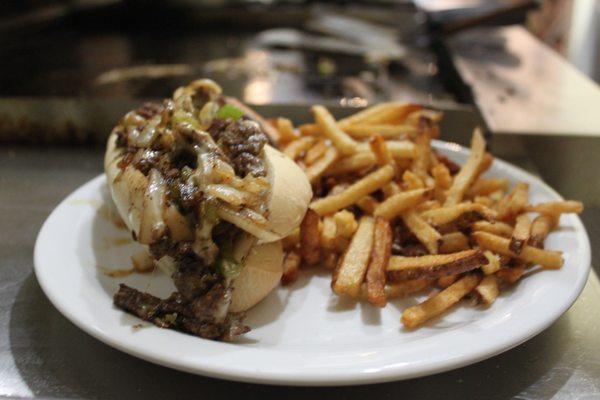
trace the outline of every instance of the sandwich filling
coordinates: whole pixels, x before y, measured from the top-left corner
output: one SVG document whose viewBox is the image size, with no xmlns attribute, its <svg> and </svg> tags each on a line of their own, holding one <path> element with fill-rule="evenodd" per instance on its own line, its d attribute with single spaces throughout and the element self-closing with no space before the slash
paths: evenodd
<svg viewBox="0 0 600 400">
<path fill-rule="evenodd" d="M 229 103 L 221 94 L 221 89 L 213 81 L 199 80 L 176 90 L 172 99 L 163 100 L 162 104 L 148 103 L 126 115 L 114 129 L 117 147 L 122 155 L 118 165 L 122 173 L 131 167 L 142 173 L 148 181 L 141 212 L 139 231 L 134 239 L 148 246 L 158 265 L 170 273 L 177 289 L 168 299 L 160 299 L 122 284 L 114 297 L 115 306 L 162 327 L 175 329 L 210 339 L 227 340 L 250 329 L 241 323 L 242 316 L 228 313 L 233 282 L 241 271 L 246 251 L 234 251 L 234 246 L 246 235 L 270 237 L 266 228 L 270 189 L 263 149 L 268 142 L 263 126 L 240 108 Z"/>
</svg>

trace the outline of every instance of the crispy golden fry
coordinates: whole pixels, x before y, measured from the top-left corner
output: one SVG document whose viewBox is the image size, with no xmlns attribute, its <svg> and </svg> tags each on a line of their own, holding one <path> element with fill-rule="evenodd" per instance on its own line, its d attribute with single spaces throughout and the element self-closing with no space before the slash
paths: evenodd
<svg viewBox="0 0 600 400">
<path fill-rule="evenodd" d="M 304 161 L 307 165 L 311 165 L 325 154 L 328 148 L 326 142 L 322 140 L 319 140 L 309 149 L 306 152 L 304 159 Z"/>
<path fill-rule="evenodd" d="M 288 144 L 283 151 L 284 155 L 285 154 L 293 160 L 295 160 L 301 156 L 305 151 L 309 149 L 316 139 L 312 137 L 303 137 L 299 139 Z"/>
<path fill-rule="evenodd" d="M 346 295 L 352 297 L 358 296 L 366 273 L 373 243 L 374 225 L 374 218 L 366 216 L 361 218 L 358 228 L 347 250 L 333 275 L 332 282 L 332 288 L 335 293 L 341 296 Z"/>
<path fill-rule="evenodd" d="M 433 177 L 435 182 L 435 188 L 444 191 L 449 189 L 452 183 L 452 178 L 449 170 L 443 163 L 439 163 L 433 167 L 431 171 Z"/>
<path fill-rule="evenodd" d="M 370 138 L 369 143 L 370 148 L 374 155 L 375 155 L 376 161 L 379 166 L 384 166 L 389 164 L 395 167 L 394 161 L 387 147 L 386 143 L 381 135 L 376 134 Z"/>
<path fill-rule="evenodd" d="M 284 259 L 283 264 L 283 273 L 281 279 L 282 285 L 287 285 L 291 284 L 297 280 L 301 259 L 297 252 L 292 251 L 287 253 Z"/>
<path fill-rule="evenodd" d="M 508 239 L 485 232 L 473 232 L 471 236 L 481 248 L 491 250 L 492 252 L 517 258 L 526 262 L 534 264 L 538 264 L 542 267 L 548 269 L 556 269 L 561 268 L 563 264 L 562 253 L 558 251 L 552 251 L 539 249 L 528 245 L 524 246 L 520 254 L 516 254 L 509 249 L 510 240 Z"/>
<path fill-rule="evenodd" d="M 578 201 L 566 200 L 568 201 L 559 201 L 543 203 L 535 205 L 531 205 L 527 206 L 525 210 L 528 212 L 536 212 L 544 214 L 548 214 L 557 215 L 564 213 L 579 213 L 583 212 L 583 204 Z"/>
<path fill-rule="evenodd" d="M 336 149 L 332 147 L 328 147 L 322 157 L 315 162 L 306 169 L 306 174 L 310 182 L 314 183 L 318 181 L 326 170 L 332 165 L 334 164 L 338 156 L 338 153 Z"/>
<path fill-rule="evenodd" d="M 487 258 L 488 262 L 481 267 L 485 275 L 490 275 L 496 273 L 501 267 L 501 261 L 499 256 L 495 254 L 488 250 L 484 250 L 483 255 Z"/>
<path fill-rule="evenodd" d="M 364 177 L 350 186 L 343 192 L 336 195 L 325 197 L 312 202 L 310 207 L 321 215 L 327 215 L 349 206 L 373 192 L 381 188 L 391 181 L 394 175 L 394 167 L 387 165 Z"/>
<path fill-rule="evenodd" d="M 280 135 L 279 140 L 279 144 L 287 143 L 291 142 L 299 138 L 299 136 L 294 130 L 293 124 L 290 119 L 284 118 L 277 118 L 276 123 L 276 127 Z"/>
<path fill-rule="evenodd" d="M 399 298 L 404 297 L 421 291 L 432 284 L 435 281 L 431 279 L 417 279 L 413 280 L 409 280 L 401 282 L 391 283 L 385 286 L 385 292 L 387 299 Z"/>
<path fill-rule="evenodd" d="M 414 110 L 408 115 L 406 119 L 406 123 L 415 125 L 419 123 L 417 122 L 422 119 L 427 119 L 432 121 L 436 123 L 440 122 L 443 116 L 443 112 L 435 110 L 425 109 L 421 109 L 419 110 Z"/>
<path fill-rule="evenodd" d="M 415 190 L 402 192 L 392 196 L 380 204 L 374 211 L 373 215 L 390 220 L 401 214 L 404 211 L 420 203 L 426 199 L 431 191 L 430 189 L 419 189 Z"/>
<path fill-rule="evenodd" d="M 479 283 L 481 279 L 479 275 L 475 274 L 470 274 L 465 276 L 447 288 L 420 304 L 404 310 L 402 317 L 402 322 L 406 328 L 410 329 L 414 328 L 439 315 L 456 303 L 473 290 Z"/>
<path fill-rule="evenodd" d="M 376 165 L 376 160 L 375 155 L 371 152 L 360 152 L 347 157 L 343 158 L 334 164 L 330 166 L 325 173 L 325 176 L 332 176 L 341 175 L 347 173 L 354 172 Z"/>
<path fill-rule="evenodd" d="M 486 232 L 505 237 L 511 237 L 513 232 L 513 227 L 508 224 L 498 221 L 494 222 L 484 221 L 475 221 L 471 226 L 472 231 L 481 231 Z"/>
<path fill-rule="evenodd" d="M 448 191 L 444 206 L 450 206 L 455 205 L 461 202 L 465 193 L 471 184 L 475 179 L 481 166 L 485 153 L 485 148 L 486 144 L 481 131 L 477 128 L 474 132 L 471 144 L 471 152 L 467 161 L 461 168 L 457 175 L 455 177 L 452 185 Z"/>
<path fill-rule="evenodd" d="M 319 244 L 320 240 L 319 223 L 320 219 L 317 213 L 309 209 L 306 214 L 300 226 L 300 255 L 305 265 L 315 265 L 320 261 L 321 251 Z"/>
<path fill-rule="evenodd" d="M 404 186 L 406 190 L 413 190 L 420 189 L 425 187 L 425 184 L 421 178 L 410 170 L 406 170 L 403 174 L 402 178 L 403 182 L 403 186 Z"/>
<path fill-rule="evenodd" d="M 414 210 L 420 213 L 426 211 L 434 209 L 439 208 L 441 207 L 441 203 L 437 200 L 427 200 L 419 204 L 414 207 Z"/>
<path fill-rule="evenodd" d="M 356 231 L 358 227 L 358 223 L 353 213 L 346 210 L 342 210 L 333 215 L 333 218 L 336 223 L 336 229 L 338 236 L 344 238 L 349 239 L 353 236 Z"/>
<path fill-rule="evenodd" d="M 499 190 L 504 191 L 508 190 L 509 182 L 507 178 L 479 178 L 473 183 L 467 192 L 467 197 L 472 198 L 479 196 L 485 196 L 490 194 Z"/>
<path fill-rule="evenodd" d="M 442 288 L 446 288 L 456 282 L 460 276 L 457 274 L 455 275 L 449 275 L 440 277 L 437 281 L 437 285 Z"/>
<path fill-rule="evenodd" d="M 366 125 L 350 125 L 344 128 L 344 131 L 354 138 L 361 139 L 365 139 L 369 138 L 373 135 L 380 135 L 385 139 L 402 139 L 406 137 L 411 137 L 416 135 L 418 129 L 413 125 L 402 125 L 380 124 L 375 125 L 373 124 Z"/>
<path fill-rule="evenodd" d="M 503 268 L 496 272 L 496 276 L 501 279 L 506 283 L 513 284 L 517 282 L 524 275 L 525 269 L 523 266 L 516 266 L 518 267 Z"/>
<path fill-rule="evenodd" d="M 372 215 L 377 207 L 378 207 L 380 203 L 373 197 L 369 195 L 362 198 L 356 202 L 356 205 L 362 210 L 366 213 Z"/>
<path fill-rule="evenodd" d="M 291 234 L 286 237 L 282 239 L 282 244 L 285 251 L 290 250 L 294 248 L 299 244 L 300 240 L 300 229 L 296 228 Z"/>
<path fill-rule="evenodd" d="M 479 166 L 475 179 L 476 180 L 484 173 L 490 168 L 493 163 L 494 158 L 491 154 L 486 152 L 483 157 L 483 159 Z"/>
<path fill-rule="evenodd" d="M 398 184 L 397 183 L 392 181 L 389 184 L 382 188 L 383 193 L 385 199 L 389 199 L 392 196 L 397 194 L 401 192 L 401 190 Z"/>
<path fill-rule="evenodd" d="M 335 248 L 335 242 L 337 238 L 337 225 L 334 218 L 332 216 L 328 216 L 323 219 L 322 223 L 321 236 L 321 244 L 322 248 L 327 250 L 331 250 Z"/>
<path fill-rule="evenodd" d="M 528 241 L 530 236 L 531 224 L 532 224 L 531 220 L 527 214 L 521 214 L 517 216 L 515 225 L 511 239 L 510 238 L 509 249 L 516 254 L 520 253 L 523 247 Z"/>
<path fill-rule="evenodd" d="M 431 149 L 432 127 L 429 121 L 425 119 L 419 120 L 418 127 L 419 132 L 415 139 L 415 155 L 412 166 L 412 170 L 415 174 L 423 179 L 427 179 L 430 166 L 431 156 Z"/>
<path fill-rule="evenodd" d="M 461 232 L 453 232 L 442 235 L 441 239 L 441 243 L 439 247 L 439 252 L 447 254 L 448 253 L 453 253 L 469 249 L 469 241 L 468 237 Z"/>
<path fill-rule="evenodd" d="M 510 193 L 501 199 L 498 205 L 498 219 L 503 220 L 508 219 L 517 215 L 524 211 L 528 203 L 528 195 L 529 185 L 522 182 L 516 185 Z"/>
<path fill-rule="evenodd" d="M 367 294 L 367 298 L 370 303 L 378 307 L 384 307 L 387 303 L 387 299 L 385 294 L 386 270 L 391 253 L 392 239 L 392 231 L 389 222 L 381 218 L 375 218 L 374 235 L 373 245 L 365 279 Z"/>
<path fill-rule="evenodd" d="M 321 264 L 324 267 L 329 270 L 333 270 L 337 267 L 338 259 L 338 255 L 333 251 L 326 251 L 323 256 L 323 260 Z"/>
<path fill-rule="evenodd" d="M 477 295 L 482 303 L 487 306 L 491 305 L 499 295 L 499 290 L 498 281 L 495 275 L 488 275 L 483 278 L 479 284 L 474 290 Z"/>
<path fill-rule="evenodd" d="M 414 211 L 410 210 L 401 215 L 405 224 L 421 243 L 426 247 L 430 254 L 437 254 L 438 252 L 439 244 L 441 240 L 441 234 L 437 231 Z"/>
<path fill-rule="evenodd" d="M 397 124 L 403 122 L 410 113 L 421 109 L 421 106 L 408 103 L 403 103 L 392 102 L 376 105 L 339 121 L 339 125 L 343 130 L 350 126 L 367 124 L 371 125 L 388 124 L 392 123 Z"/>
<path fill-rule="evenodd" d="M 558 216 L 554 215 L 546 214 L 542 214 L 537 217 L 533 220 L 531 228 L 531 232 L 529 241 L 529 245 L 539 248 L 544 248 L 544 242 L 549 233 L 551 232 L 558 223 Z"/>
<path fill-rule="evenodd" d="M 312 107 L 311 109 L 313 113 L 317 124 L 325 136 L 331 140 L 333 144 L 341 154 L 346 155 L 354 154 L 357 150 L 357 142 L 340 129 L 333 117 L 325 107 L 317 105 Z"/>
<path fill-rule="evenodd" d="M 493 210 L 476 203 L 461 203 L 456 205 L 443 207 L 430 210 L 421 213 L 421 217 L 431 224 L 437 226 L 447 224 L 456 220 L 466 213 L 473 213 L 478 218 L 489 220 L 493 220 L 497 213 Z"/>
<path fill-rule="evenodd" d="M 483 196 L 475 196 L 473 200 L 474 203 L 479 204 L 480 204 L 486 207 L 491 208 L 495 206 L 495 204 L 494 200 L 489 197 Z"/>
<path fill-rule="evenodd" d="M 436 279 L 442 276 L 451 275 L 462 273 L 478 268 L 487 263 L 487 260 L 481 251 L 477 249 L 471 249 L 455 253 L 439 255 L 429 255 L 414 257 L 392 256 L 387 269 L 387 276 L 390 281 L 398 281 L 421 278 L 429 278 Z"/>
<path fill-rule="evenodd" d="M 393 159 L 397 161 L 400 160 L 410 159 L 414 158 L 416 149 L 415 144 L 411 142 L 406 140 L 390 141 L 385 142 L 388 150 Z M 357 153 L 368 152 L 374 155 L 369 144 L 370 143 L 358 143 L 357 148 Z"/>
<path fill-rule="evenodd" d="M 303 124 L 298 126 L 298 129 L 302 137 L 303 136 L 315 136 L 320 135 L 321 132 L 319 127 L 317 124 L 311 123 L 313 124 Z"/>
</svg>

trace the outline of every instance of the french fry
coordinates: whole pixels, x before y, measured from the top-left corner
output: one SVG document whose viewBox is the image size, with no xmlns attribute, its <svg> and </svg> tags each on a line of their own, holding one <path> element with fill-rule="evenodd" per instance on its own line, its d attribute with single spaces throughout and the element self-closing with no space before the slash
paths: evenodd
<svg viewBox="0 0 600 400">
<path fill-rule="evenodd" d="M 448 233 L 441 236 L 441 243 L 439 247 L 439 252 L 444 254 L 457 252 L 469 249 L 469 241 L 468 237 L 461 232 L 451 232 L 453 233 Z"/>
<path fill-rule="evenodd" d="M 331 140 L 333 144 L 341 154 L 346 155 L 354 154 L 357 150 L 357 142 L 341 130 L 333 117 L 325 107 L 317 105 L 312 107 L 311 110 L 313 113 L 317 124 L 325 136 Z"/>
<path fill-rule="evenodd" d="M 522 250 L 523 246 L 528 242 L 530 236 L 530 232 L 532 223 L 531 220 L 527 214 L 520 214 L 516 219 L 516 221 L 512 236 L 509 245 L 509 249 L 516 254 L 519 254 Z"/>
<path fill-rule="evenodd" d="M 528 203 L 528 191 L 529 187 L 528 184 L 521 182 L 516 185 L 510 193 L 501 199 L 498 205 L 498 219 L 503 220 L 508 219 L 519 214 L 524 211 Z"/>
<path fill-rule="evenodd" d="M 298 131 L 300 132 L 301 136 L 315 136 L 320 135 L 321 132 L 319 127 L 317 124 L 311 123 L 313 124 L 303 124 L 298 126 Z"/>
<path fill-rule="evenodd" d="M 356 202 L 356 205 L 362 210 L 366 213 L 371 215 L 373 214 L 375 209 L 379 206 L 380 203 L 373 197 L 369 195 L 362 198 Z"/>
<path fill-rule="evenodd" d="M 328 149 L 326 142 L 321 140 L 315 143 L 311 148 L 307 150 L 304 158 L 304 162 L 308 165 L 312 165 L 316 161 L 323 156 Z"/>
<path fill-rule="evenodd" d="M 513 284 L 517 282 L 524 275 L 525 269 L 523 266 L 516 266 L 518 267 L 503 268 L 496 272 L 496 276 L 501 279 L 506 283 Z"/>
<path fill-rule="evenodd" d="M 479 283 L 481 279 L 477 274 L 470 274 L 465 276 L 447 288 L 422 303 L 412 307 L 407 308 L 402 315 L 402 322 L 406 328 L 410 329 L 414 328 L 439 315 L 455 304 L 474 289 Z"/>
<path fill-rule="evenodd" d="M 335 293 L 342 296 L 358 297 L 367 269 L 373 243 L 374 229 L 374 218 L 366 216 L 361 218 L 358 228 L 347 250 L 333 275 L 332 282 L 332 288 Z"/>
<path fill-rule="evenodd" d="M 354 172 L 368 168 L 373 166 L 376 164 L 376 160 L 375 155 L 371 152 L 359 152 L 348 157 L 344 157 L 337 162 L 330 166 L 325 172 L 324 176 L 334 176 Z"/>
<path fill-rule="evenodd" d="M 483 255 L 487 258 L 488 262 L 481 267 L 485 275 L 490 275 L 496 273 L 501 268 L 501 264 L 500 257 L 488 250 L 484 250 Z"/>
<path fill-rule="evenodd" d="M 425 184 L 421 178 L 410 170 L 406 170 L 403 174 L 402 178 L 403 182 L 403 186 L 404 186 L 406 190 L 414 190 L 422 188 L 426 187 L 425 186 Z"/>
<path fill-rule="evenodd" d="M 477 249 L 471 249 L 455 253 L 439 255 L 429 255 L 414 257 L 392 256 L 391 255 L 387 270 L 387 276 L 390 281 L 398 281 L 422 278 L 427 278 L 436 279 L 442 276 L 451 275 L 462 273 L 478 268 L 487 263 L 487 260 L 481 251 Z"/>
<path fill-rule="evenodd" d="M 428 120 L 423 119 L 419 121 L 418 126 L 419 132 L 415 139 L 415 155 L 412 166 L 412 171 L 423 179 L 427 179 L 431 157 L 431 129 L 432 129 Z"/>
<path fill-rule="evenodd" d="M 497 213 L 493 210 L 476 203 L 461 203 L 453 206 L 446 206 L 422 212 L 421 217 L 434 226 L 439 226 L 447 224 L 456 220 L 466 213 L 474 213 L 479 219 L 493 220 Z"/>
<path fill-rule="evenodd" d="M 337 226 L 336 222 L 334 218 L 330 216 L 323 218 L 322 224 L 321 237 L 321 247 L 326 250 L 331 250 L 335 248 L 335 242 L 337 238 Z"/>
<path fill-rule="evenodd" d="M 414 158 L 415 154 L 415 146 L 412 142 L 404 140 L 397 140 L 393 141 L 389 140 L 391 141 L 386 141 L 386 145 L 388 150 L 390 154 L 395 160 L 410 159 Z"/>
<path fill-rule="evenodd" d="M 339 125 L 343 130 L 350 126 L 357 125 L 368 124 L 373 125 L 395 123 L 402 123 L 410 113 L 421 109 L 421 106 L 408 103 L 403 103 L 391 102 L 377 105 L 361 111 L 339 121 Z"/>
<path fill-rule="evenodd" d="M 441 234 L 438 232 L 428 223 L 415 212 L 409 210 L 402 215 L 402 218 L 405 224 L 410 230 L 427 249 L 430 254 L 438 254 L 439 243 L 441 239 Z"/>
<path fill-rule="evenodd" d="M 501 222 L 497 221 L 493 222 L 485 221 L 475 221 L 471 226 L 472 231 L 481 231 L 486 232 L 505 237 L 511 237 L 513 232 L 513 227 L 508 224 Z"/>
<path fill-rule="evenodd" d="M 343 128 L 346 133 L 357 139 L 367 139 L 374 135 L 380 135 L 385 139 L 402 139 L 402 138 L 415 136 L 417 132 L 416 126 L 412 125 L 405 125 L 378 124 L 376 125 L 372 124 L 366 125 L 350 125 Z"/>
<path fill-rule="evenodd" d="M 476 196 L 473 198 L 473 202 L 477 204 L 481 204 L 481 205 L 486 207 L 491 208 L 495 206 L 495 204 L 494 200 L 489 197 L 483 196 Z"/>
<path fill-rule="evenodd" d="M 529 245 L 539 248 L 544 248 L 544 242 L 549 233 L 551 232 L 558 223 L 558 217 L 554 215 L 546 214 L 542 214 L 537 217 L 533 220 L 531 227 L 531 232 L 529 240 Z"/>
<path fill-rule="evenodd" d="M 323 260 L 321 264 L 324 267 L 329 270 L 334 270 L 337 266 L 338 260 L 338 256 L 335 252 L 331 251 L 325 251 L 323 257 L 322 255 Z"/>
<path fill-rule="evenodd" d="M 301 259 L 297 252 L 292 251 L 287 253 L 284 259 L 283 264 L 283 271 L 281 281 L 283 285 L 289 285 L 297 280 Z"/>
<path fill-rule="evenodd" d="M 476 180 L 484 173 L 490 168 L 493 163 L 494 158 L 491 154 L 486 152 L 483 157 L 482 161 L 480 164 L 476 174 L 475 180 Z"/>
<path fill-rule="evenodd" d="M 485 196 L 499 190 L 504 191 L 508 190 L 509 182 L 507 178 L 479 178 L 473 183 L 467 192 L 467 197 L 472 198 L 479 196 Z"/>
<path fill-rule="evenodd" d="M 486 144 L 481 132 L 478 128 L 475 129 L 471 143 L 471 152 L 468 159 L 455 177 L 452 185 L 448 191 L 444 206 L 450 206 L 455 205 L 461 202 L 466 191 L 474 180 L 477 175 L 485 154 L 485 148 Z"/>
<path fill-rule="evenodd" d="M 332 147 L 328 147 L 322 157 L 316 161 L 306 169 L 306 175 L 311 183 L 314 183 L 318 181 L 326 170 L 332 165 L 334 164 L 338 156 L 338 153 L 336 149 Z"/>
<path fill-rule="evenodd" d="M 303 153 L 308 150 L 315 140 L 315 138 L 311 137 L 303 137 L 290 143 L 284 148 L 283 153 L 289 157 L 293 160 L 296 160 Z"/>
<path fill-rule="evenodd" d="M 487 306 L 491 305 L 495 301 L 499 294 L 498 280 L 495 275 L 486 275 L 481 281 L 474 290 L 481 302 L 482 303 Z"/>
<path fill-rule="evenodd" d="M 524 209 L 528 212 L 536 212 L 544 214 L 559 215 L 563 213 L 579 213 L 583 212 L 583 204 L 578 201 L 566 200 L 568 201 L 560 201 L 543 203 L 535 205 L 529 205 Z"/>
<path fill-rule="evenodd" d="M 404 297 L 421 291 L 432 284 L 435 281 L 431 279 L 417 279 L 413 280 L 409 280 L 401 282 L 391 283 L 385 286 L 385 292 L 387 299 L 399 298 Z"/>
<path fill-rule="evenodd" d="M 492 252 L 517 258 L 528 263 L 537 264 L 546 269 L 556 269 L 561 268 L 563 264 L 562 253 L 558 251 L 552 251 L 539 249 L 528 245 L 523 246 L 521 253 L 517 255 L 509 249 L 510 240 L 508 239 L 485 232 L 473 232 L 471 236 L 481 248 L 493 251 Z"/>
<path fill-rule="evenodd" d="M 336 195 L 325 197 L 312 202 L 310 207 L 320 215 L 325 215 L 333 213 L 351 205 L 362 198 L 381 188 L 391 181 L 394 175 L 394 167 L 387 165 L 364 177 L 348 187 L 345 191 Z"/>
<path fill-rule="evenodd" d="M 276 123 L 276 127 L 280 134 L 279 141 L 280 144 L 292 142 L 300 137 L 294 130 L 293 124 L 290 119 L 284 118 L 277 118 Z"/>
<path fill-rule="evenodd" d="M 355 218 L 354 214 L 347 210 L 343 210 L 334 214 L 333 218 L 336 224 L 336 231 L 338 235 L 343 238 L 349 239 L 353 236 L 356 231 L 358 227 L 358 223 Z"/>
<path fill-rule="evenodd" d="M 382 188 L 382 190 L 385 199 L 389 199 L 392 196 L 397 194 L 401 192 L 401 190 L 398 184 L 392 181 L 389 184 Z"/>
<path fill-rule="evenodd" d="M 448 169 L 444 164 L 439 163 L 433 167 L 431 171 L 433 178 L 434 178 L 436 190 L 444 191 L 450 188 L 452 182 L 452 178 Z"/>
<path fill-rule="evenodd" d="M 375 218 L 373 245 L 365 279 L 368 301 L 372 304 L 378 307 L 383 307 L 387 304 L 387 299 L 385 294 L 386 270 L 391 253 L 392 239 L 392 231 L 389 222 L 381 218 Z"/>
<path fill-rule="evenodd" d="M 320 219 L 317 213 L 309 209 L 306 214 L 300 226 L 300 255 L 303 262 L 307 265 L 315 265 L 320 261 L 321 253 L 320 245 L 319 221 Z"/>
<path fill-rule="evenodd" d="M 447 288 L 458 280 L 459 276 L 458 274 L 454 275 L 449 275 L 440 277 L 437 281 L 437 285 L 442 288 Z"/>
<path fill-rule="evenodd" d="M 428 189 L 418 189 L 416 190 L 401 192 L 390 197 L 376 207 L 373 213 L 376 216 L 390 220 L 401 214 L 404 211 L 420 203 L 426 199 L 431 191 Z"/>
<path fill-rule="evenodd" d="M 427 200 L 419 204 L 414 207 L 414 210 L 420 213 L 426 211 L 439 208 L 441 207 L 441 203 L 437 200 Z"/>
<path fill-rule="evenodd" d="M 384 166 L 389 164 L 395 167 L 394 161 L 387 147 L 386 143 L 381 135 L 375 134 L 369 141 L 369 145 L 371 150 L 375 156 L 376 161 L 379 166 Z"/>
</svg>

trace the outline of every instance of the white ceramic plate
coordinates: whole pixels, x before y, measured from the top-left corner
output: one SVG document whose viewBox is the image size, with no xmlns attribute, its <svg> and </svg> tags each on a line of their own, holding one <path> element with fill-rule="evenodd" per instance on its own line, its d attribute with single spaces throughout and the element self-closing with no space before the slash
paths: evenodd
<svg viewBox="0 0 600 400">
<path fill-rule="evenodd" d="M 395 301 L 382 310 L 363 304 L 345 303 L 331 293 L 329 274 L 306 272 L 292 288 L 279 288 L 249 313 L 246 322 L 253 330 L 235 343 L 214 342 L 143 323 L 143 328 L 133 328 L 141 321 L 113 307 L 112 298 L 120 282 L 160 295 L 168 295 L 173 288 L 169 278 L 157 272 L 153 275 L 133 275 L 123 278 L 109 278 L 97 268 L 129 268 L 136 245 L 128 239 L 128 232 L 117 229 L 107 216 L 107 190 L 104 176 L 99 176 L 75 191 L 54 210 L 40 231 L 35 248 L 35 271 L 43 290 L 60 312 L 86 332 L 117 349 L 158 364 L 207 376 L 258 383 L 306 385 L 348 385 L 398 380 L 431 374 L 471 364 L 507 350 L 529 339 L 547 327 L 567 310 L 577 298 L 586 282 L 590 265 L 590 247 L 588 238 L 580 219 L 574 215 L 563 216 L 560 229 L 547 239 L 547 247 L 564 251 L 565 265 L 561 270 L 537 272 L 502 294 L 489 310 L 462 304 L 419 330 L 405 331 L 399 322 L 402 310 L 417 302 L 413 298 Z M 530 183 L 532 203 L 561 199 L 559 195 L 537 178 L 498 159 L 488 174 Z M 458 145 L 438 142 L 434 146 L 456 161 L 463 163 L 468 153 Z"/>
</svg>

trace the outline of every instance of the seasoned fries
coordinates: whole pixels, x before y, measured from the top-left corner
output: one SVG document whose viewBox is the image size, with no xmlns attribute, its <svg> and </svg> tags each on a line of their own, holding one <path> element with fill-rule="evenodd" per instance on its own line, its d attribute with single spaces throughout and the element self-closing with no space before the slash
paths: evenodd
<svg viewBox="0 0 600 400">
<path fill-rule="evenodd" d="M 391 253 L 392 239 L 392 232 L 389 222 L 381 218 L 375 220 L 373 245 L 365 279 L 367 294 L 367 298 L 370 303 L 378 307 L 384 307 L 387 302 L 385 291 L 386 275 L 386 270 Z"/>
<path fill-rule="evenodd" d="M 471 146 L 471 152 L 468 159 L 454 179 L 453 183 L 448 192 L 444 205 L 447 206 L 457 205 L 462 199 L 469 186 L 477 176 L 485 155 L 485 141 L 480 130 L 476 129 L 473 135 Z"/>
<path fill-rule="evenodd" d="M 313 106 L 314 123 L 299 125 L 296 131 L 290 120 L 281 117 L 273 122 L 279 132 L 279 144 L 284 146 L 284 152 L 305 170 L 315 194 L 300 228 L 284 240 L 285 259 L 282 281 L 286 285 L 294 281 L 301 266 L 318 266 L 333 271 L 331 287 L 336 295 L 364 300 L 377 307 L 384 307 L 391 299 L 429 292 L 429 298 L 416 306 L 405 309 L 401 320 L 406 328 L 412 329 L 443 313 L 468 294 L 490 308 L 505 287 L 526 277 L 525 270 L 537 265 L 543 269 L 558 269 L 564 264 L 561 252 L 544 249 L 544 241 L 558 224 L 561 213 L 582 213 L 583 204 L 570 200 L 531 204 L 528 183 L 520 182 L 511 185 L 507 178 L 486 176 L 486 171 L 493 166 L 494 157 L 486 151 L 486 143 L 480 128 L 474 131 L 468 160 L 461 166 L 432 148 L 432 139 L 439 137 L 440 113 L 417 105 L 391 102 L 367 108 L 337 122 L 324 106 Z M 251 204 L 251 199 L 239 197 L 239 205 Z"/>
<path fill-rule="evenodd" d="M 436 295 L 428 299 L 419 305 L 411 307 L 405 310 L 402 315 L 402 322 L 406 328 L 411 329 L 416 327 L 422 324 L 445 311 L 477 287 L 481 278 L 475 274 L 469 274 L 459 280 Z"/>
<path fill-rule="evenodd" d="M 421 278 L 437 278 L 448 275 L 463 273 L 480 267 L 488 261 L 481 251 L 476 249 L 471 249 L 455 253 L 440 255 L 429 255 L 414 257 L 392 256 L 389 263 L 387 277 L 392 281 L 398 281 Z"/>
<path fill-rule="evenodd" d="M 353 184 L 341 193 L 317 200 L 311 203 L 310 208 L 317 212 L 318 214 L 323 215 L 331 214 L 355 203 L 359 200 L 373 192 L 381 188 L 391 181 L 394 175 L 394 167 L 387 165 L 370 174 Z"/>
<path fill-rule="evenodd" d="M 315 117 L 317 124 L 325 136 L 330 139 L 339 152 L 344 155 L 349 155 L 355 153 L 357 148 L 357 143 L 349 136 L 340 129 L 333 117 L 325 107 L 321 106 L 313 106 L 312 111 Z"/>
<path fill-rule="evenodd" d="M 339 295 L 346 295 L 352 297 L 358 297 L 364 277 L 366 273 L 373 243 L 374 221 L 372 217 L 364 217 L 360 220 L 358 228 L 341 262 L 333 274 L 332 283 L 332 288 L 335 293 Z"/>
</svg>

